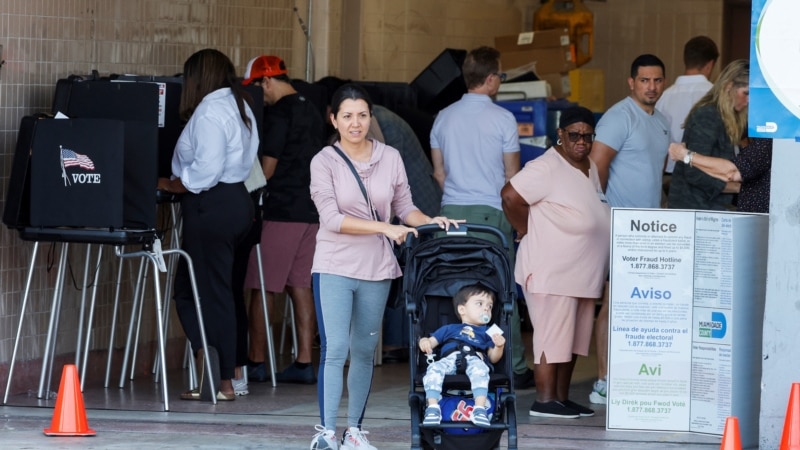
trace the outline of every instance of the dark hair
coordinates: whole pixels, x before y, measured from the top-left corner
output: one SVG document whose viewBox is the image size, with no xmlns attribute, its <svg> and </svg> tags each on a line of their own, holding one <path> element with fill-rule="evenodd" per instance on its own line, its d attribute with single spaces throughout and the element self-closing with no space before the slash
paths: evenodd
<svg viewBox="0 0 800 450">
<path fill-rule="evenodd" d="M 558 128 L 563 129 L 572 124 L 581 122 L 585 123 L 594 129 L 595 127 L 595 118 L 593 113 L 587 108 L 579 106 L 575 106 L 561 112 Z"/>
<path fill-rule="evenodd" d="M 642 54 L 635 59 L 631 65 L 631 70 L 630 77 L 635 79 L 638 74 L 639 67 L 646 67 L 657 66 L 661 68 L 664 75 L 666 71 L 664 63 L 656 56 L 651 54 Z"/>
<path fill-rule="evenodd" d="M 245 109 L 245 100 L 252 104 L 252 100 L 236 81 L 235 67 L 228 57 L 216 49 L 203 49 L 191 55 L 184 64 L 183 69 L 184 83 L 180 103 L 180 116 L 187 121 L 204 97 L 213 91 L 223 88 L 230 88 L 234 96 L 241 117 L 248 128 L 252 131 L 252 125 Z"/>
<path fill-rule="evenodd" d="M 334 92 L 331 98 L 331 114 L 336 116 L 343 101 L 350 99 L 351 100 L 363 100 L 367 103 L 370 114 L 370 117 L 372 115 L 373 103 L 367 91 L 362 87 L 353 83 L 349 83 L 341 86 Z"/>
<path fill-rule="evenodd" d="M 487 294 L 494 302 L 495 298 L 495 293 L 482 285 L 475 283 L 477 284 L 467 285 L 458 290 L 453 299 L 453 306 L 458 316 L 458 307 L 467 303 L 467 302 L 473 295 Z"/>
<path fill-rule="evenodd" d="M 710 38 L 706 36 L 696 36 L 687 41 L 684 47 L 683 56 L 684 65 L 686 69 L 700 69 L 710 61 L 716 61 L 719 57 L 719 51 L 715 42 Z"/>
<path fill-rule="evenodd" d="M 500 52 L 493 47 L 483 46 L 472 50 L 468 53 L 462 66 L 462 72 L 467 89 L 471 89 L 481 85 L 490 74 L 498 72 L 500 67 Z"/>
<path fill-rule="evenodd" d="M 338 114 L 341 104 L 346 100 L 363 100 L 367 103 L 370 116 L 371 118 L 373 111 L 373 103 L 367 91 L 362 87 L 353 83 L 349 83 L 342 85 L 334 91 L 330 98 L 330 112 L 334 117 Z M 340 138 L 339 132 L 337 131 L 330 136 L 329 141 L 330 146 L 337 142 Z"/>
</svg>

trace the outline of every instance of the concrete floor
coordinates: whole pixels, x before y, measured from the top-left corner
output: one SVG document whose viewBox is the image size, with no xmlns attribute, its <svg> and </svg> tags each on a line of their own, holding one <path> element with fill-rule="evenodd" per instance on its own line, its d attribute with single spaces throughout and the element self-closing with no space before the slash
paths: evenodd
<svg viewBox="0 0 800 450">
<path fill-rule="evenodd" d="M 0 448 L 79 448 L 84 449 L 173 448 L 307 449 L 316 424 L 320 423 L 315 386 L 280 384 L 274 389 L 270 383 L 250 383 L 250 395 L 216 405 L 179 400 L 178 395 L 184 389 L 186 372 L 179 370 L 169 373 L 170 412 L 162 412 L 160 387 L 148 376 L 140 376 L 124 388 L 103 388 L 102 377 L 87 377 L 83 396 L 89 426 L 97 432 L 95 437 L 47 437 L 42 430 L 51 426 L 55 401 L 37 399 L 35 395 L 21 394 L 11 396 L 7 405 L 0 406 Z M 683 433 L 609 431 L 605 430 L 605 406 L 597 407 L 595 417 L 576 419 L 549 419 L 529 417 L 528 410 L 535 397 L 535 389 L 518 390 L 518 419 L 519 449 L 576 449 L 653 450 L 657 449 L 716 450 L 720 445 L 720 437 Z M 407 449 L 410 445 L 408 394 L 409 372 L 407 363 L 392 363 L 376 367 L 373 386 L 364 424 L 372 444 L 382 450 Z M 579 358 L 573 383 L 571 399 L 587 405 L 595 370 L 594 358 Z M 340 429 L 344 424 L 345 410 L 340 411 Z M 507 440 L 503 435 L 500 448 L 506 448 Z M 285 356 L 281 363 L 289 363 Z"/>
</svg>

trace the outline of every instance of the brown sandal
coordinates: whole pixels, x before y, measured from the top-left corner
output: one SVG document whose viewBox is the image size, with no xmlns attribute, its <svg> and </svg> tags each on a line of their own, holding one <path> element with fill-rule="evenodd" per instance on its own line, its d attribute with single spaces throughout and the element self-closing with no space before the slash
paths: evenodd
<svg viewBox="0 0 800 450">
<path fill-rule="evenodd" d="M 181 394 L 180 397 L 181 400 L 188 400 L 199 401 L 200 399 L 200 394 L 199 389 L 192 389 Z"/>
<path fill-rule="evenodd" d="M 200 393 L 198 389 L 193 389 L 185 392 L 180 395 L 180 399 L 183 400 L 197 401 L 201 400 Z M 220 391 L 219 390 L 216 397 L 217 401 L 234 401 L 236 398 L 235 394 L 226 394 Z"/>
</svg>

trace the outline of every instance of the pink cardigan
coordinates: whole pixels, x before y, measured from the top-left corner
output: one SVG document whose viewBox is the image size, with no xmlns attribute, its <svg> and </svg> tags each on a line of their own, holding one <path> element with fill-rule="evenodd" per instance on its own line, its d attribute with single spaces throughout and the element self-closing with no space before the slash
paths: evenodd
<svg viewBox="0 0 800 450">
<path fill-rule="evenodd" d="M 401 272 L 388 240 L 383 234 L 361 235 L 346 234 L 339 232 L 345 216 L 371 220 L 371 212 L 351 170 L 342 158 L 331 146 L 326 146 L 311 161 L 311 196 L 319 212 L 320 224 L 312 269 L 312 273 L 325 273 L 372 281 L 397 278 Z M 387 223 L 394 214 L 403 220 L 415 209 L 402 159 L 398 150 L 373 140 L 373 152 L 370 162 L 352 161 L 360 176 L 370 199 L 382 220 Z"/>
</svg>

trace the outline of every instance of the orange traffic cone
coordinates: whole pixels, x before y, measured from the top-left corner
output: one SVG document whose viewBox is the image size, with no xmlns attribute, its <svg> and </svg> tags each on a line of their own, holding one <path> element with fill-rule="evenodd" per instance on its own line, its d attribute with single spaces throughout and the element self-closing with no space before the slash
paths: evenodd
<svg viewBox="0 0 800 450">
<path fill-rule="evenodd" d="M 59 390 L 54 413 L 51 424 L 51 428 L 43 430 L 45 435 L 52 436 L 92 436 L 96 435 L 95 430 L 89 428 L 86 416 L 83 398 L 80 388 L 80 383 L 76 366 L 72 364 L 67 364 L 63 368 Z"/>
<path fill-rule="evenodd" d="M 726 419 L 720 450 L 742 450 L 738 418 L 731 416 Z"/>
<path fill-rule="evenodd" d="M 780 450 L 800 450 L 800 383 L 793 383 L 791 388 L 790 395 L 781 442 L 780 446 Z"/>
</svg>

